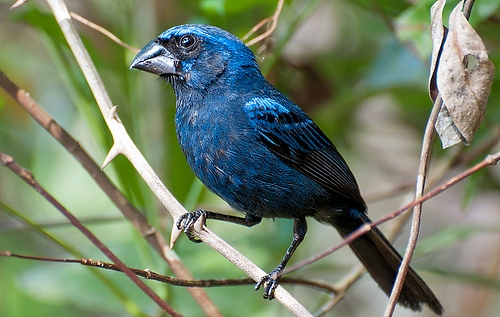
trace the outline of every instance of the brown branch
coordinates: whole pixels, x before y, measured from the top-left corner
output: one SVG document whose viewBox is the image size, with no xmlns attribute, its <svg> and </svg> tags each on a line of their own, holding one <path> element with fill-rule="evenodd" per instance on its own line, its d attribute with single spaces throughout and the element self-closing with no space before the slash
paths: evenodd
<svg viewBox="0 0 500 317">
<path fill-rule="evenodd" d="M 187 211 L 182 206 L 168 190 L 131 140 L 116 113 L 116 108 L 113 104 L 97 71 L 75 28 L 68 10 L 63 0 L 46 0 L 50 7 L 89 85 L 101 112 L 113 136 L 114 143 L 103 165 L 108 164 L 117 154 L 124 154 L 160 201 L 175 219 Z M 257 282 L 266 273 L 219 237 L 205 227 L 199 226 L 198 234 L 206 244 L 221 254 L 252 278 Z M 278 286 L 275 292 L 275 298 L 296 316 L 311 316 L 306 308 L 302 305 L 282 287 Z M 208 305 L 200 305 L 207 315 L 220 315 L 207 310 Z M 171 232 L 175 233 L 176 228 Z"/>
<path fill-rule="evenodd" d="M 460 152 L 453 156 L 443 169 L 438 172 L 433 174 L 431 179 L 427 182 L 433 186 L 444 180 L 444 177 L 452 168 L 467 165 L 471 160 L 476 159 L 481 155 L 485 155 L 485 152 L 492 149 L 498 142 L 500 138 L 500 129 L 498 129 L 497 133 L 476 148 L 463 159 L 457 158 L 460 156 Z M 358 279 L 362 277 L 366 270 L 364 266 L 360 265 L 356 270 L 335 285 L 334 287 L 338 292 L 338 294 L 324 305 L 320 310 L 316 312 L 315 316 L 324 316 L 338 304 L 344 296 L 347 289 L 351 287 Z M 365 195 L 368 202 L 378 199 L 383 199 L 386 197 L 393 197 L 401 192 L 407 192 L 407 190 L 414 186 L 409 183 L 399 185 L 385 192 L 377 194 Z M 405 213 L 398 217 L 398 221 L 392 226 L 390 231 L 387 235 L 389 241 L 393 241 L 401 232 L 411 215 L 411 213 Z"/>
<path fill-rule="evenodd" d="M 29 93 L 19 88 L 4 74 L 0 70 L 0 87 L 12 97 L 30 116 L 53 136 L 61 145 L 65 147 L 82 166 L 92 177 L 96 183 L 122 213 L 129 222 L 139 231 L 142 236 L 165 261 L 176 275 L 181 278 L 188 280 L 194 278 L 188 270 L 174 253 L 170 249 L 167 242 L 162 234 L 149 224 L 146 218 L 140 211 L 135 208 L 125 196 L 112 182 L 99 166 L 88 154 L 76 140 L 66 131 L 31 97 Z M 217 308 L 204 291 L 199 289 L 188 290 L 208 316 L 216 317 L 221 315 Z"/>
<path fill-rule="evenodd" d="M 488 166 L 495 166 L 500 159 L 500 151 L 493 154 L 486 156 L 481 162 L 449 179 L 441 185 L 436 187 L 418 200 L 416 200 L 370 224 L 367 224 L 349 235 L 339 244 L 316 255 L 287 268 L 283 274 L 288 274 L 293 272 L 317 261 L 343 247 L 350 243 L 362 235 L 368 232 L 372 228 L 388 221 L 398 216 L 404 212 L 436 196 L 482 169 Z M 342 281 L 336 284 L 334 288 L 337 292 L 335 297 L 327 303 L 317 312 L 316 316 L 323 316 L 336 306 L 343 298 L 347 289 L 367 271 L 362 265 L 361 267 L 352 274 L 348 276 Z"/>
<path fill-rule="evenodd" d="M 273 33 L 276 28 L 278 21 L 280 15 L 284 4 L 284 0 L 279 0 L 275 11 L 273 16 L 266 18 L 262 20 L 251 29 L 248 33 L 243 36 L 242 40 L 243 42 L 265 25 L 269 23 L 270 24 L 265 32 L 254 38 L 246 43 L 247 46 L 251 46 L 267 38 Z"/>
<path fill-rule="evenodd" d="M 417 243 L 420 228 L 422 208 L 422 204 L 420 203 L 413 208 L 413 217 L 411 225 L 410 235 L 406 250 L 399 268 L 384 316 L 389 317 L 392 315 L 396 306 L 408 271 L 410 267 L 410 263 L 414 253 Z M 442 99 L 438 93 L 437 98 L 428 120 L 424 134 L 421 153 L 415 192 L 415 200 L 421 199 L 423 195 L 428 172 L 428 168 L 432 143 L 435 126 L 442 104 Z"/>
<path fill-rule="evenodd" d="M 231 279 L 193 279 L 189 280 L 172 277 L 157 273 L 147 269 L 143 270 L 135 268 L 128 267 L 134 274 L 143 278 L 169 284 L 169 285 L 192 288 L 197 287 L 214 287 L 229 286 L 248 285 L 256 283 L 251 278 Z M 0 256 L 9 257 L 46 262 L 61 263 L 72 263 L 81 265 L 122 272 L 117 265 L 112 263 L 88 258 L 78 259 L 70 259 L 25 255 L 9 252 L 11 251 L 0 251 Z M 279 282 L 283 284 L 291 284 L 304 286 L 316 289 L 323 292 L 334 295 L 337 293 L 336 288 L 325 283 L 290 277 L 283 277 Z"/>
<path fill-rule="evenodd" d="M 156 196 L 175 219 L 187 212 L 169 191 L 141 153 L 131 139 L 116 113 L 116 106 L 113 105 L 100 76 L 83 44 L 81 39 L 75 28 L 66 5 L 63 0 L 46 0 L 50 7 L 94 95 L 100 110 L 113 137 L 114 143 L 102 166 L 106 166 L 117 155 L 122 154 L 128 159 Z M 266 273 L 226 242 L 205 227 L 201 225 L 196 227 L 195 233 L 209 246 L 225 257 L 257 282 Z M 296 316 L 312 316 L 305 307 L 301 304 L 283 288 L 278 286 L 275 291 L 275 298 Z M 181 233 L 174 225 L 172 232 L 174 238 Z"/>
<path fill-rule="evenodd" d="M 389 317 L 393 315 L 400 294 L 402 290 L 407 273 L 410 267 L 410 263 L 414 253 L 417 243 L 419 234 L 421 219 L 422 207 L 422 203 L 418 203 L 413 209 L 413 216 L 409 240 L 394 284 L 384 316 Z M 438 92 L 434 104 L 425 129 L 422 147 L 415 191 L 415 201 L 423 197 L 425 188 L 425 184 L 427 177 L 432 141 L 435 129 L 435 125 L 443 103 L 443 100 Z M 467 20 L 470 16 L 474 0 L 470 1 L 464 0 L 463 12 Z"/>
<path fill-rule="evenodd" d="M 77 21 L 93 29 L 107 37 L 119 45 L 135 53 L 139 53 L 139 49 L 136 48 L 124 42 L 111 32 L 103 27 L 100 26 L 88 20 L 74 12 L 70 12 L 71 17 Z"/>
<path fill-rule="evenodd" d="M 90 241 L 113 262 L 114 262 L 120 271 L 121 271 L 161 308 L 170 315 L 181 317 L 182 315 L 173 309 L 169 304 L 164 301 L 141 280 L 110 250 L 68 210 L 43 188 L 34 178 L 30 172 L 16 163 L 13 158 L 1 152 L 0 153 L 0 164 L 8 168 L 18 176 L 36 191 L 60 212 Z"/>
<path fill-rule="evenodd" d="M 367 223 L 349 235 L 341 242 L 337 245 L 326 250 L 316 255 L 294 265 L 285 270 L 284 275 L 295 271 L 303 267 L 313 263 L 326 256 L 347 245 L 362 235 L 371 230 L 371 228 L 376 227 L 398 216 L 419 204 L 423 203 L 447 190 L 461 181 L 469 177 L 478 171 L 486 167 L 496 165 L 500 159 L 500 151 L 493 154 L 488 155 L 480 162 L 468 169 L 460 173 L 449 179 L 444 183 L 436 187 L 420 198 L 391 213 L 386 215 L 371 223 Z"/>
<path fill-rule="evenodd" d="M 452 156 L 438 173 L 434 173 L 427 183 L 432 186 L 433 186 L 444 180 L 444 176 L 453 168 L 467 166 L 473 163 L 479 157 L 484 156 L 494 148 L 500 141 L 500 127 L 494 126 L 496 127 L 491 127 L 491 135 L 476 146 L 470 148 L 470 151 L 464 152 L 463 150 L 455 152 Z M 390 188 L 386 189 L 369 191 L 364 194 L 364 198 L 368 204 L 401 195 L 407 194 L 410 189 L 415 187 L 415 181 L 406 181 L 406 182 L 395 184 Z"/>
</svg>

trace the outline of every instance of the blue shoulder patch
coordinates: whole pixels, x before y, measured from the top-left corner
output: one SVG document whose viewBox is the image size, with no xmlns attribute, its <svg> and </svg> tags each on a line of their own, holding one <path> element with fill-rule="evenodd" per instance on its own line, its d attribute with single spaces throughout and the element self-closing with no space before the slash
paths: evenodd
<svg viewBox="0 0 500 317">
<path fill-rule="evenodd" d="M 263 98 L 255 97 L 246 103 L 244 109 L 253 125 L 279 125 L 284 128 L 288 125 L 293 125 L 293 126 L 312 123 L 312 120 L 305 115 L 301 115 L 302 112 L 293 111 L 293 105 L 285 105 L 270 98 Z"/>
</svg>

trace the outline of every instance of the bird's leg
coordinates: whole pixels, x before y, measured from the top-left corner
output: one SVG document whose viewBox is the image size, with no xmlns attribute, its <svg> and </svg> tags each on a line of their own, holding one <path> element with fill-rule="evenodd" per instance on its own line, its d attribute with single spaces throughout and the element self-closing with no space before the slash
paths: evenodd
<svg viewBox="0 0 500 317">
<path fill-rule="evenodd" d="M 259 280 L 255 286 L 255 290 L 257 290 L 262 286 L 264 286 L 264 291 L 263 298 L 271 300 L 274 298 L 274 291 L 278 285 L 278 281 L 280 278 L 284 269 L 292 255 L 296 249 L 303 240 L 306 234 L 307 230 L 307 223 L 305 217 L 304 217 L 294 219 L 294 230 L 293 239 L 282 260 L 278 266 L 272 271 L 268 274 L 264 276 Z"/>
<path fill-rule="evenodd" d="M 191 230 L 196 221 L 202 216 L 204 220 L 210 219 L 229 222 L 250 227 L 251 227 L 261 222 L 261 217 L 254 216 L 249 214 L 244 218 L 228 215 L 219 214 L 205 210 L 200 209 L 193 212 L 186 213 L 180 216 L 177 221 L 176 225 L 179 230 L 184 230 L 188 238 L 192 241 L 198 243 L 203 242 L 197 238 L 191 233 Z"/>
</svg>

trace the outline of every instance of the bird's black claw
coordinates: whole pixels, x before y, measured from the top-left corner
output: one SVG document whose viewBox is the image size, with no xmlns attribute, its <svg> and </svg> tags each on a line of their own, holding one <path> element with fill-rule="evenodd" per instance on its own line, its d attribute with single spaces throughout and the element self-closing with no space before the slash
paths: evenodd
<svg viewBox="0 0 500 317">
<path fill-rule="evenodd" d="M 201 243 L 202 241 L 192 234 L 191 231 L 192 228 L 196 222 L 200 217 L 206 218 L 207 214 L 208 213 L 204 210 L 199 209 L 193 212 L 186 213 L 180 216 L 176 224 L 177 228 L 184 231 L 189 240 L 196 243 Z"/>
<path fill-rule="evenodd" d="M 254 288 L 256 290 L 258 290 L 262 285 L 264 289 L 263 298 L 266 299 L 270 300 L 274 299 L 274 293 L 278 285 L 279 273 L 281 273 L 281 270 L 277 271 L 278 270 L 273 271 L 267 275 L 263 276 L 256 284 Z"/>
</svg>

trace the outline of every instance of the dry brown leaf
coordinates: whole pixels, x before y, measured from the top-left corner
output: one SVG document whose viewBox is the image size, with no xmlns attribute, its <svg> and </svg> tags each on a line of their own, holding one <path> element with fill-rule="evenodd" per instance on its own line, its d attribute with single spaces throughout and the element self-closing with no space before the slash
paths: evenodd
<svg viewBox="0 0 500 317">
<path fill-rule="evenodd" d="M 449 27 L 449 32 L 444 34 L 444 44 L 442 45 L 441 54 L 433 55 L 433 67 L 437 88 L 443 100 L 443 105 L 436 124 L 436 129 L 441 139 L 444 149 L 461 142 L 467 145 L 471 142 L 474 133 L 479 126 L 485 113 L 487 101 L 490 91 L 494 73 L 493 63 L 489 60 L 486 49 L 481 39 L 461 12 L 463 1 L 455 7 L 450 16 Z M 437 24 L 440 18 L 437 18 L 445 2 L 440 0 L 435 5 L 437 10 L 432 13 L 433 24 Z M 435 46 L 439 45 L 439 27 L 435 26 L 436 34 L 432 41 Z M 430 87 L 432 95 L 432 77 Z"/>
</svg>

